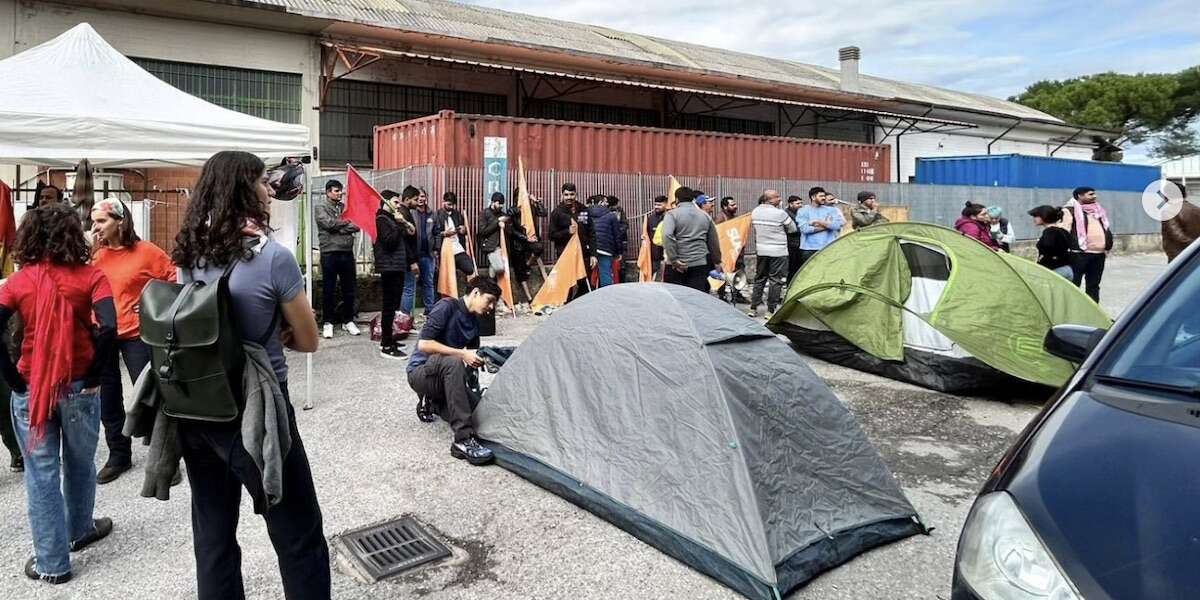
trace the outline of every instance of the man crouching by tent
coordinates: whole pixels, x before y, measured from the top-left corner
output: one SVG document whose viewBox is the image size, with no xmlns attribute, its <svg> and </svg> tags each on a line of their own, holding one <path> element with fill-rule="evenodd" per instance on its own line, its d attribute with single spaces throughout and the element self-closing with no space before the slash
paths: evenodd
<svg viewBox="0 0 1200 600">
<path fill-rule="evenodd" d="M 468 294 L 461 298 L 442 298 L 429 312 L 414 353 L 408 361 L 407 374 L 409 385 L 418 395 L 417 414 L 422 422 L 432 422 L 435 411 L 450 424 L 455 436 L 449 451 L 453 457 L 477 465 L 489 464 L 493 458 L 492 451 L 482 446 L 475 437 L 472 415 L 476 402 L 466 385 L 467 368 L 479 368 L 484 363 L 474 350 L 480 348 L 478 317 L 492 312 L 501 293 L 498 284 L 491 278 L 476 276 L 467 283 Z"/>
</svg>

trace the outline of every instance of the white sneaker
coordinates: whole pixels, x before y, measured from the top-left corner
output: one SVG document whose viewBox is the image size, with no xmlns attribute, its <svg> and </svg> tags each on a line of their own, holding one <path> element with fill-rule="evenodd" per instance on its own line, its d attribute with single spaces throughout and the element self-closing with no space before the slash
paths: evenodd
<svg viewBox="0 0 1200 600">
<path fill-rule="evenodd" d="M 347 322 L 347 323 L 343 325 L 343 330 L 347 333 L 352 336 L 358 336 L 362 333 L 355 323 L 351 322 Z"/>
<path fill-rule="evenodd" d="M 324 323 L 322 335 L 324 339 L 332 339 L 334 334 L 334 326 L 330 323 Z"/>
</svg>

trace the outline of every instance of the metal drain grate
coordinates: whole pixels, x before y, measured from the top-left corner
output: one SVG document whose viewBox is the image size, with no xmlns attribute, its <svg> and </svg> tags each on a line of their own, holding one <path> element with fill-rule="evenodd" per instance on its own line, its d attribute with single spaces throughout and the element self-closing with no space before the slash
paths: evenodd
<svg viewBox="0 0 1200 600">
<path fill-rule="evenodd" d="M 430 535 L 427 530 L 411 517 L 402 518 L 351 532 L 343 536 L 343 543 L 357 562 L 361 565 L 372 580 L 377 581 L 400 573 L 426 563 L 451 556 L 450 550 Z"/>
</svg>

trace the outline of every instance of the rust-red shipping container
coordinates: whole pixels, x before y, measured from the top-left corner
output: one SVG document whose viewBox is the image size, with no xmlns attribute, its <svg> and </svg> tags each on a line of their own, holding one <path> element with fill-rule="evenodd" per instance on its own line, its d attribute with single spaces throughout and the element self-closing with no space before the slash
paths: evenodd
<svg viewBox="0 0 1200 600">
<path fill-rule="evenodd" d="M 509 166 L 515 168 L 518 155 L 523 158 L 526 169 L 580 172 L 665 174 L 680 176 L 717 176 L 763 179 L 778 178 L 823 181 L 888 182 L 890 178 L 889 146 L 820 140 L 676 130 L 576 122 L 457 114 L 445 110 L 436 115 L 374 128 L 375 169 L 395 169 L 421 165 L 482 167 L 484 137 L 506 137 Z"/>
</svg>

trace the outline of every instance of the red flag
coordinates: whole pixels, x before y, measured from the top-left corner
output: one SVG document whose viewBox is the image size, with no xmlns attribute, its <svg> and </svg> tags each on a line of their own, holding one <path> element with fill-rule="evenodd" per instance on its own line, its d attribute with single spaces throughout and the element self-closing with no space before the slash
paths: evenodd
<svg viewBox="0 0 1200 600">
<path fill-rule="evenodd" d="M 377 236 L 376 221 L 376 214 L 383 200 L 379 193 L 351 166 L 347 164 L 345 209 L 342 215 L 346 220 L 356 225 L 374 241 Z"/>
<path fill-rule="evenodd" d="M 16 237 L 16 225 L 13 207 L 13 201 L 11 188 L 0 180 L 0 272 L 0 277 L 6 277 L 14 271 L 11 256 L 11 250 Z"/>
</svg>

